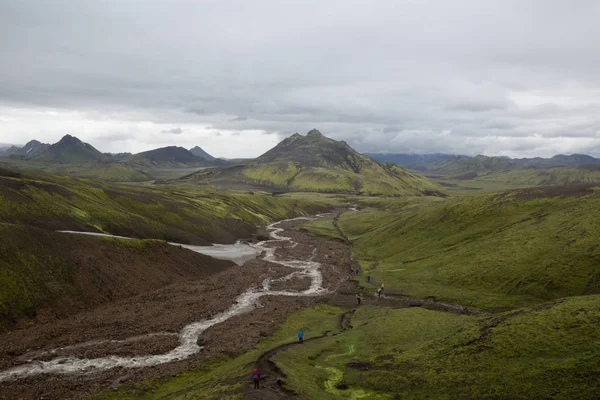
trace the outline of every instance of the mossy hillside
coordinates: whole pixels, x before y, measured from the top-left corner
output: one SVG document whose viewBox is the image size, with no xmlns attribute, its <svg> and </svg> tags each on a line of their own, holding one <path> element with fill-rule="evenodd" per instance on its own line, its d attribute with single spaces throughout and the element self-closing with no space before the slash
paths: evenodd
<svg viewBox="0 0 600 400">
<path fill-rule="evenodd" d="M 71 164 L 59 167 L 54 166 L 38 169 L 51 174 L 56 174 L 107 181 L 112 182 L 141 182 L 153 180 L 153 176 L 148 172 L 128 166 L 120 164 L 96 163 L 90 163 L 86 164 Z"/>
<path fill-rule="evenodd" d="M 597 239 L 600 233 L 600 197 L 596 190 L 586 190 L 572 196 L 544 197 L 550 194 L 548 189 L 511 191 L 506 193 L 475 196 L 439 202 L 401 202 L 386 209 L 365 209 L 358 212 L 346 212 L 341 215 L 338 225 L 354 244 L 353 253 L 360 261 L 364 274 L 370 274 L 375 282 L 385 282 L 387 290 L 419 297 L 433 296 L 439 299 L 482 308 L 498 310 L 534 304 L 559 297 L 600 293 L 599 267 L 600 261 L 600 247 Z M 319 221 L 315 229 L 316 234 L 327 234 Z"/>
<path fill-rule="evenodd" d="M 17 242 L 13 239 L 17 230 L 23 228 L 7 224 L 0 224 L 0 277 L 0 329 L 11 325 L 19 318 L 26 316 L 33 317 L 37 309 L 49 304 L 55 292 L 63 294 L 72 294 L 75 289 L 71 286 L 75 275 L 72 267 L 61 258 L 46 254 L 39 254 L 26 248 L 21 242 Z"/>
<path fill-rule="evenodd" d="M 381 195 L 396 196 L 419 195 L 443 195 L 441 188 L 426 178 L 411 173 L 393 164 L 381 164 L 356 152 L 343 141 L 336 141 L 326 137 L 314 129 L 305 136 L 297 134 L 288 137 L 275 147 L 253 161 L 224 168 L 203 170 L 186 177 L 187 181 L 208 182 L 218 185 L 242 184 L 270 188 L 276 191 L 310 191 L 328 193 L 339 193 L 363 195 Z"/>
<path fill-rule="evenodd" d="M 86 289 L 78 286 L 76 276 L 81 266 L 73 263 L 57 249 L 57 240 L 63 246 L 66 239 L 59 234 L 21 225 L 0 223 L 0 328 L 10 327 L 15 321 L 24 316 L 33 317 L 40 308 L 55 305 L 63 299 L 80 300 L 84 306 L 86 298 Z M 148 240 L 130 240 L 101 237 L 87 237 L 86 241 L 96 241 L 105 242 L 102 246 L 113 254 L 123 251 L 145 254 L 157 246 L 165 246 L 164 242 Z M 86 288 L 90 291 L 96 288 Z"/>
<path fill-rule="evenodd" d="M 447 178 L 453 178 L 466 184 L 470 182 L 495 183 L 514 186 L 524 186 L 557 185 L 581 183 L 600 183 L 600 165 L 595 163 L 592 157 L 572 155 L 574 156 L 557 156 L 552 159 L 531 159 L 526 162 L 497 157 L 479 156 L 475 157 L 459 156 L 440 162 L 436 162 L 427 166 L 428 172 L 438 174 Z M 561 166 L 562 161 L 568 164 L 580 163 L 580 165 Z"/>
<path fill-rule="evenodd" d="M 303 226 L 299 228 L 302 230 L 305 230 L 312 235 L 328 239 L 334 239 L 344 241 L 343 237 L 333 224 L 334 216 L 330 216 L 311 222 L 309 229 Z"/>
<path fill-rule="evenodd" d="M 148 293 L 181 280 L 201 280 L 213 274 L 235 267 L 234 263 L 193 252 L 179 246 L 173 246 L 161 240 L 150 240 L 128 239 L 55 232 L 24 225 L 0 223 L 0 329 L 14 329 L 21 317 L 35 317 L 41 309 L 50 308 L 50 315 L 62 317 L 144 293 Z"/>
<path fill-rule="evenodd" d="M 473 177 L 479 174 L 483 175 L 492 171 L 499 171 L 520 168 L 518 164 L 512 160 L 501 157 L 489 157 L 480 155 L 475 157 L 459 156 L 436 163 L 428 166 L 428 170 L 447 175 L 456 175 L 468 173 L 473 173 Z"/>
<path fill-rule="evenodd" d="M 306 339 L 322 335 L 323 331 L 336 331 L 339 314 L 343 311 L 338 308 L 325 305 L 319 305 L 290 314 L 274 334 L 265 339 L 253 349 L 231 358 L 207 360 L 203 366 L 164 380 L 151 380 L 134 384 L 88 397 L 90 399 L 111 399 L 115 398 L 124 399 L 204 399 L 209 400 L 232 399 L 242 399 L 244 390 L 250 383 L 250 373 L 254 367 L 254 363 L 261 354 L 280 345 L 296 341 L 296 335 L 299 329 L 304 329 Z"/>
<path fill-rule="evenodd" d="M 51 229 L 89 230 L 141 238 L 152 238 L 189 243 L 206 244 L 210 242 L 232 242 L 238 238 L 249 236 L 257 226 L 275 220 L 302 215 L 313 214 L 323 210 L 324 206 L 301 200 L 287 200 L 265 195 L 227 192 L 195 186 L 125 186 L 29 172 L 16 172 L 8 170 L 0 170 L 0 222 L 26 224 Z"/>
<path fill-rule="evenodd" d="M 232 167 L 229 174 L 219 170 L 218 174 L 224 174 L 223 180 L 238 180 L 250 184 L 264 185 L 275 189 L 330 193 L 342 193 L 366 195 L 385 195 L 390 196 L 419 195 L 429 193 L 433 194 L 442 192 L 440 187 L 425 178 L 406 172 L 395 166 L 384 167 L 374 164 L 371 170 L 366 168 L 359 173 L 340 168 L 306 167 L 301 164 L 288 162 L 288 163 L 274 163 L 250 165 L 241 170 Z M 214 171 L 200 171 L 194 178 L 211 180 Z"/>
<path fill-rule="evenodd" d="M 472 180 L 482 182 L 501 183 L 507 185 L 525 185 L 530 186 L 553 185 L 578 184 L 596 184 L 600 183 L 600 165 L 585 165 L 577 167 L 534 168 L 518 169 L 503 171 L 499 171 L 477 177 Z"/>
<path fill-rule="evenodd" d="M 277 194 L 276 197 L 281 199 L 298 200 L 319 204 L 329 207 L 342 207 L 346 208 L 351 204 L 357 202 L 357 199 L 365 199 L 367 196 L 362 196 L 343 194 L 324 193 L 314 192 L 287 192 L 285 193 Z"/>
<path fill-rule="evenodd" d="M 30 160 L 3 158 L 0 162 L 1 167 L 35 171 L 51 174 L 101 180 L 112 182 L 141 182 L 150 181 L 156 178 L 156 175 L 163 175 L 162 171 L 137 168 L 131 166 L 113 162 L 112 160 L 103 160 L 95 162 L 60 164 Z M 182 171 L 179 176 L 184 174 Z"/>
<path fill-rule="evenodd" d="M 353 329 L 335 337 L 327 338 L 289 349 L 276 355 L 273 359 L 287 376 L 286 384 L 304 399 L 343 399 L 370 398 L 391 399 L 398 398 L 417 399 L 428 398 L 471 399 L 594 398 L 600 389 L 600 382 L 597 378 L 600 373 L 600 295 L 567 298 L 535 308 L 526 308 L 497 315 L 476 317 L 444 313 L 417 308 L 395 310 L 381 307 L 362 307 L 357 310 L 352 320 Z M 343 380 L 349 385 L 347 390 L 335 389 L 335 383 Z"/>
</svg>

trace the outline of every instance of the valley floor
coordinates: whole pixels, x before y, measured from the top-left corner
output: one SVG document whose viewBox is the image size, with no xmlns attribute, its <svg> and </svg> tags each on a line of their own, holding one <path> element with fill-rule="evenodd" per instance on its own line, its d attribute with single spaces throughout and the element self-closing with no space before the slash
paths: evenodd
<svg viewBox="0 0 600 400">
<path fill-rule="evenodd" d="M 259 308 L 232 318 L 205 331 L 198 342 L 205 347 L 203 351 L 185 360 L 147 368 L 110 370 L 74 375 L 43 375 L 0 383 L 0 398 L 171 399 L 394 399 L 398 398 L 497 399 L 592 399 L 599 389 L 600 365 L 600 295 L 579 296 L 549 301 L 501 312 L 479 310 L 428 298 L 422 299 L 385 292 L 380 298 L 367 282 L 364 269 L 356 276 L 351 272 L 358 265 L 352 258 L 353 250 L 336 218 L 312 223 L 310 230 L 330 239 L 308 236 L 300 227 L 305 221 L 299 220 L 284 222 L 284 235 L 292 238 L 292 242 L 272 242 L 278 260 L 315 260 L 320 263 L 325 293 L 321 296 L 296 297 L 266 296 L 261 298 Z M 92 358 L 109 355 L 138 356 L 165 352 L 177 345 L 179 330 L 188 323 L 213 316 L 230 307 L 235 298 L 250 286 L 260 287 L 264 279 L 284 276 L 292 270 L 259 258 L 242 265 L 225 268 L 199 280 L 184 280 L 159 289 L 67 318 L 22 328 L 0 336 L 1 370 L 23 363 L 26 358 L 49 359 L 43 351 L 84 342 L 83 346 L 67 348 L 51 354 L 52 359 L 59 355 Z M 310 282 L 302 276 L 274 284 L 272 290 L 306 290 Z M 255 367 L 260 368 L 262 374 L 261 389 L 253 389 L 249 372 Z M 299 344 L 295 336 L 300 328 L 306 333 L 304 343 Z M 140 341 L 135 338 L 150 332 L 160 333 Z"/>
<path fill-rule="evenodd" d="M 229 308 L 236 297 L 251 286 L 259 286 L 264 279 L 284 276 L 294 270 L 259 259 L 246 262 L 242 267 L 233 266 L 214 273 L 201 280 L 183 280 L 159 289 L 58 320 L 52 318 L 0 335 L 0 370 L 20 365 L 31 359 L 39 361 L 72 356 L 88 358 L 96 358 L 110 355 L 131 357 L 163 353 L 177 346 L 179 330 L 185 325 L 217 314 Z M 244 352 L 272 333 L 277 325 L 290 313 L 322 301 L 319 297 L 300 297 L 268 296 L 260 300 L 261 307 L 251 312 L 234 317 L 205 331 L 201 338 L 205 347 L 203 351 L 185 360 L 148 368 L 128 369 L 117 368 L 83 375 L 39 375 L 28 378 L 0 382 L 0 399 L 28 398 L 75 398 L 86 393 L 101 391 L 125 382 L 172 376 L 188 369 L 201 367 L 206 360 Z M 297 245 L 275 243 L 277 258 L 305 260 L 312 257 L 322 264 L 323 286 L 331 291 L 335 291 L 348 274 L 342 256 L 345 247 L 339 243 L 324 241 L 291 229 L 301 221 L 285 222 L 286 235 L 292 237 Z M 305 290 L 310 282 L 306 279 L 292 279 L 272 285 L 274 290 Z M 144 336 L 149 333 L 157 333 L 152 336 Z M 58 351 L 47 352 L 58 347 Z"/>
</svg>

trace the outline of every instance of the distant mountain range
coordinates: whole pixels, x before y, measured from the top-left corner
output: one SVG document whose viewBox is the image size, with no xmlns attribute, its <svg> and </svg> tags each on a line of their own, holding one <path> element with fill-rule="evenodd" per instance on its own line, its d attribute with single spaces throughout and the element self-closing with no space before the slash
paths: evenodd
<svg viewBox="0 0 600 400">
<path fill-rule="evenodd" d="M 380 195 L 441 195 L 440 187 L 427 179 L 409 172 L 395 165 L 380 163 L 355 151 L 343 141 L 336 141 L 324 136 L 317 130 L 312 130 L 305 136 L 295 134 L 285 139 L 272 149 L 254 160 L 218 169 L 208 169 L 197 172 L 183 179 L 190 181 L 198 181 L 224 185 L 250 185 L 284 191 L 309 191 L 333 193 L 346 193 Z"/>
<path fill-rule="evenodd" d="M 433 177 L 467 181 L 474 180 L 510 185 L 535 186 L 543 185 L 582 184 L 600 183 L 600 160 L 591 156 L 581 154 L 559 155 L 549 158 L 526 158 L 514 159 L 507 157 L 491 157 L 480 155 L 474 157 L 443 154 L 415 155 L 411 154 L 392 154 L 370 153 L 369 156 L 380 161 L 391 162 L 414 171 Z"/>
<path fill-rule="evenodd" d="M 107 164 L 116 163 L 140 167 L 154 168 L 165 167 L 195 167 L 221 165 L 227 164 L 225 160 L 216 159 L 196 145 L 191 151 L 181 147 L 171 146 L 148 151 L 132 155 L 131 153 L 120 153 L 116 154 L 102 153 L 91 145 L 83 142 L 75 136 L 65 135 L 60 141 L 52 145 L 33 140 L 29 142 L 23 147 L 11 146 L 0 151 L 0 157 L 6 157 L 34 162 L 56 164 L 71 164 L 102 163 Z"/>
<path fill-rule="evenodd" d="M 538 167 L 548 168 L 553 167 L 578 166 L 582 165 L 600 163 L 600 159 L 587 155 L 582 154 L 562 155 L 556 155 L 550 158 L 539 158 L 541 157 L 515 159 L 507 157 L 494 157 L 479 155 L 474 157 L 462 155 L 457 155 L 440 153 L 432 154 L 375 153 L 362 153 L 365 155 L 381 162 L 392 162 L 403 167 L 418 170 L 423 170 L 447 172 L 457 172 L 457 170 L 467 171 L 515 167 L 520 166 L 533 168 Z"/>
</svg>

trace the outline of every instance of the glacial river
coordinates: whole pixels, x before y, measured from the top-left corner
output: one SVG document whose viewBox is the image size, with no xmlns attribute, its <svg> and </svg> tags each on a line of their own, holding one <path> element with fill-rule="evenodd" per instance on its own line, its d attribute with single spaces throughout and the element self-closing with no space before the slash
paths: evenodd
<svg viewBox="0 0 600 400">
<path fill-rule="evenodd" d="M 283 222 L 303 219 L 310 220 L 319 217 L 301 217 L 290 220 L 285 220 L 267 226 L 271 239 L 255 244 L 243 244 L 203 246 L 180 245 L 191 250 L 217 258 L 231 260 L 241 265 L 245 261 L 265 252 L 264 260 L 296 270 L 281 278 L 266 278 L 259 287 L 250 287 L 235 299 L 229 309 L 208 319 L 200 320 L 187 325 L 178 333 L 179 345 L 166 353 L 131 357 L 125 357 L 113 355 L 92 359 L 73 357 L 60 357 L 46 361 L 25 359 L 26 363 L 0 372 L 0 381 L 29 377 L 42 374 L 66 374 L 95 372 L 119 367 L 132 368 L 143 368 L 183 360 L 201 351 L 202 347 L 197 344 L 200 335 L 206 330 L 235 316 L 252 311 L 259 306 L 258 300 L 263 296 L 315 296 L 325 294 L 327 290 L 322 287 L 321 264 L 313 260 L 314 256 L 307 260 L 281 260 L 276 257 L 274 248 L 266 246 L 267 243 L 296 244 L 291 238 L 281 235 L 284 229 L 277 226 Z M 297 277 L 311 279 L 310 288 L 303 291 L 281 290 L 271 290 L 271 285 L 275 282 L 285 281 Z M 166 332 L 154 332 L 117 341 L 113 340 L 99 340 L 72 345 L 70 349 L 103 343 L 127 343 L 145 339 L 150 336 L 171 335 Z M 58 348 L 36 353 L 46 355 L 54 353 L 65 348 Z M 103 234 L 64 231 L 68 233 L 112 236 Z M 176 246 L 181 244 L 169 243 Z"/>
</svg>

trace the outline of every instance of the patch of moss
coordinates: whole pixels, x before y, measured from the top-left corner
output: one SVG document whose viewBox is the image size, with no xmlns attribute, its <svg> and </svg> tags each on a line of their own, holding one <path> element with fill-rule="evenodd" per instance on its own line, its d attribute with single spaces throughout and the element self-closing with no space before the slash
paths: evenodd
<svg viewBox="0 0 600 400">
<path fill-rule="evenodd" d="M 369 398 L 449 398 L 471 399 L 593 398 L 600 388 L 600 368 L 599 313 L 600 295 L 577 297 L 531 309 L 524 309 L 488 317 L 471 317 L 418 309 L 393 309 L 378 307 L 363 307 L 357 310 L 352 321 L 354 328 L 336 337 L 313 342 L 281 352 L 274 357 L 275 362 L 288 375 L 288 385 L 306 399 L 326 399 L 353 398 L 353 393 L 361 390 L 373 392 Z M 343 379 L 350 389 L 346 391 L 332 389 L 328 381 Z M 348 352 L 349 346 L 354 346 L 354 353 Z"/>
</svg>

